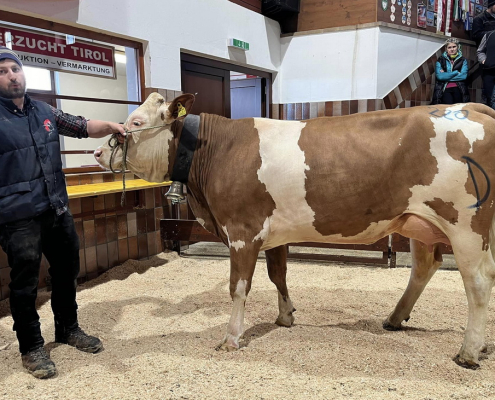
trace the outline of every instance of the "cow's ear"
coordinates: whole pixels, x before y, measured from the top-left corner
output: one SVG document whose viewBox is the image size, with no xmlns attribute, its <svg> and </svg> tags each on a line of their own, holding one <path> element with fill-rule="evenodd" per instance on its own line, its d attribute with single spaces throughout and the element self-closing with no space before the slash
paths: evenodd
<svg viewBox="0 0 495 400">
<path fill-rule="evenodd" d="M 168 110 L 170 115 L 174 120 L 185 117 L 186 115 L 190 113 L 192 107 L 196 97 L 192 94 L 184 94 L 177 97 L 170 103 Z"/>
</svg>

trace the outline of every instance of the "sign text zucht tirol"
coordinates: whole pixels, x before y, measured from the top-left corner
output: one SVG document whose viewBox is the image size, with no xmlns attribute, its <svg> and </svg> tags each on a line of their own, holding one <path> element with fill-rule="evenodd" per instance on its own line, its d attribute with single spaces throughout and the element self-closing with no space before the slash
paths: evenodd
<svg viewBox="0 0 495 400">
<path fill-rule="evenodd" d="M 5 33 L 9 31 L 11 40 L 12 50 L 18 53 L 23 64 L 57 70 L 87 74 L 111 78 L 115 78 L 114 51 L 113 47 L 98 45 L 82 41 L 79 41 L 74 44 L 68 45 L 63 37 L 24 30 L 14 29 L 2 26 L 0 26 L 0 45 L 5 45 L 4 41 Z"/>
</svg>

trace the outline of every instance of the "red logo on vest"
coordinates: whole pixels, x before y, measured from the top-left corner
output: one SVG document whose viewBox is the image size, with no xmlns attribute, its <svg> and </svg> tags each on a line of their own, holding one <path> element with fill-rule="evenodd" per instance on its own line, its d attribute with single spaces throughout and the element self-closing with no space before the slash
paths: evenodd
<svg viewBox="0 0 495 400">
<path fill-rule="evenodd" d="M 53 127 L 50 120 L 48 119 L 47 118 L 44 122 L 44 127 L 46 131 L 50 134 L 53 132 Z"/>
</svg>

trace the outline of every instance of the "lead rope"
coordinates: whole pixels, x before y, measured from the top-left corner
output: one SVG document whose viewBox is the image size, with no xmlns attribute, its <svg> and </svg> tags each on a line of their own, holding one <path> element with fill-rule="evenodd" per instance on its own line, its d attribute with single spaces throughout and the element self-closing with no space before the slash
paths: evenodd
<svg viewBox="0 0 495 400">
<path fill-rule="evenodd" d="M 126 135 L 124 138 L 124 142 L 122 145 L 118 140 L 117 133 L 112 134 L 112 135 L 108 142 L 108 146 L 110 147 L 111 151 L 109 163 L 109 168 L 114 174 L 118 173 L 122 173 L 123 181 L 123 190 L 121 198 L 121 206 L 123 207 L 126 203 L 125 192 L 126 194 L 126 176 L 125 172 L 127 169 L 127 160 L 128 140 L 129 134 L 134 132 L 152 129 L 162 127 L 166 125 L 161 125 L 159 126 L 153 126 L 140 129 L 136 129 L 131 131 L 125 130 Z M 114 170 L 112 165 L 115 154 L 117 149 L 122 146 L 122 158 L 123 156 L 122 164 L 122 168 L 120 171 Z"/>
</svg>

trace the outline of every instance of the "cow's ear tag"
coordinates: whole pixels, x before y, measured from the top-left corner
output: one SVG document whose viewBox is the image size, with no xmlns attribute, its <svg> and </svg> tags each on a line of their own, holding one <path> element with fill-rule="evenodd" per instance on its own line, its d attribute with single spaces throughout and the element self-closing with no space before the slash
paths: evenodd
<svg viewBox="0 0 495 400">
<path fill-rule="evenodd" d="M 177 103 L 178 113 L 178 118 L 179 118 L 187 114 L 187 112 L 184 106 L 179 102 Z"/>
</svg>

